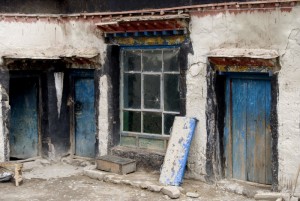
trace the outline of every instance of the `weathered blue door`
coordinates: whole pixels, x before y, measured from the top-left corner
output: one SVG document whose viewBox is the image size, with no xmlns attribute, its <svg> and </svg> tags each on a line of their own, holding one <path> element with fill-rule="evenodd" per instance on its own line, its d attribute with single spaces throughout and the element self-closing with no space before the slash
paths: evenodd
<svg viewBox="0 0 300 201">
<path fill-rule="evenodd" d="M 237 179 L 260 183 L 267 184 L 271 184 L 271 138 L 270 121 L 271 99 L 271 87 L 270 80 L 266 79 L 252 79 L 227 77 L 226 103 L 226 123 L 224 140 L 226 163 L 226 174 L 231 176 Z"/>
<path fill-rule="evenodd" d="M 10 104 L 11 108 L 10 127 L 9 135 L 10 145 L 10 157 L 22 159 L 38 156 L 38 90 L 38 80 L 33 78 L 12 78 L 10 82 Z"/>
<path fill-rule="evenodd" d="M 74 83 L 75 81 L 75 106 L 74 111 L 75 109 L 75 155 L 86 157 L 95 157 L 96 129 L 95 119 L 94 96 L 94 79 L 90 78 L 75 78 Z"/>
</svg>

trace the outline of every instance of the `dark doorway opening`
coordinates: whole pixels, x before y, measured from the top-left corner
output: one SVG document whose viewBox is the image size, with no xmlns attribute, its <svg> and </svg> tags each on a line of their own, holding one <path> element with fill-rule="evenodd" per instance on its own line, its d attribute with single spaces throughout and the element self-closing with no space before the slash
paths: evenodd
<svg viewBox="0 0 300 201">
<path fill-rule="evenodd" d="M 11 160 L 25 159 L 35 157 L 40 154 L 40 137 L 39 133 L 40 128 L 39 121 L 39 93 L 39 77 L 14 75 L 11 75 L 10 82 L 9 94 L 11 111 L 10 120 L 9 136 L 10 148 L 10 156 Z"/>
</svg>

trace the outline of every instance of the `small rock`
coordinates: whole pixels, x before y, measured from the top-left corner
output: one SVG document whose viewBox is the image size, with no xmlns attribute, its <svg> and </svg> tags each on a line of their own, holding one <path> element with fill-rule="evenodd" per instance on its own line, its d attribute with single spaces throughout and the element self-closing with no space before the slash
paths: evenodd
<svg viewBox="0 0 300 201">
<path fill-rule="evenodd" d="M 146 195 L 147 194 L 141 193 L 141 197 L 145 197 Z"/>
<path fill-rule="evenodd" d="M 113 179 L 110 181 L 114 184 L 120 184 L 121 182 L 121 180 L 117 179 Z"/>
<path fill-rule="evenodd" d="M 144 182 L 140 184 L 140 188 L 145 189 L 149 188 L 147 187 L 153 184 L 147 181 L 145 182 Z"/>
<path fill-rule="evenodd" d="M 275 200 L 277 201 L 283 201 L 283 198 L 279 198 L 277 199 Z"/>
<path fill-rule="evenodd" d="M 127 185 L 131 185 L 131 182 L 128 180 L 121 180 L 121 183 Z"/>
<path fill-rule="evenodd" d="M 160 192 L 162 188 L 162 186 L 154 185 L 149 185 L 147 189 L 150 191 L 155 192 Z"/>
<path fill-rule="evenodd" d="M 134 182 L 130 182 L 130 185 L 134 187 L 140 188 L 140 186 L 141 182 L 137 181 L 132 181 Z"/>
<path fill-rule="evenodd" d="M 178 188 L 181 193 L 185 194 L 186 192 L 184 188 L 179 186 Z"/>
<path fill-rule="evenodd" d="M 171 199 L 168 195 L 164 195 L 164 199 L 169 200 Z"/>
<path fill-rule="evenodd" d="M 96 170 L 84 170 L 83 172 L 85 173 L 83 174 L 89 177 L 94 179 L 103 180 L 106 175 L 106 174 L 100 171 Z"/>
<path fill-rule="evenodd" d="M 180 193 L 179 189 L 175 186 L 165 186 L 167 187 L 163 187 L 161 191 L 162 191 L 162 193 L 169 196 L 170 198 L 175 199 L 179 198 L 180 197 Z"/>
<path fill-rule="evenodd" d="M 103 180 L 106 182 L 110 182 L 114 177 L 114 175 L 107 175 L 105 176 L 104 176 Z"/>
<path fill-rule="evenodd" d="M 66 158 L 62 158 L 61 161 L 62 162 L 66 164 L 72 164 L 72 158 L 68 157 L 64 157 Z"/>
<path fill-rule="evenodd" d="M 84 161 L 80 163 L 80 166 L 83 167 L 90 166 L 92 164 L 88 161 Z"/>
<path fill-rule="evenodd" d="M 49 161 L 45 159 L 38 159 L 39 163 L 42 165 L 50 165 L 51 164 L 50 161 Z"/>
<path fill-rule="evenodd" d="M 285 201 L 289 201 L 290 199 L 290 194 L 288 193 L 284 193 L 268 192 L 263 192 L 255 194 L 254 199 L 257 200 L 275 200 L 279 198 L 283 198 Z"/>
<path fill-rule="evenodd" d="M 290 201 L 299 201 L 299 198 L 298 197 L 294 197 L 294 196 L 290 198 Z"/>
<path fill-rule="evenodd" d="M 200 195 L 198 193 L 188 192 L 187 191 L 186 196 L 193 198 L 198 198 Z"/>
<path fill-rule="evenodd" d="M 84 170 L 95 170 L 96 169 L 96 165 L 91 165 L 84 167 Z"/>
</svg>

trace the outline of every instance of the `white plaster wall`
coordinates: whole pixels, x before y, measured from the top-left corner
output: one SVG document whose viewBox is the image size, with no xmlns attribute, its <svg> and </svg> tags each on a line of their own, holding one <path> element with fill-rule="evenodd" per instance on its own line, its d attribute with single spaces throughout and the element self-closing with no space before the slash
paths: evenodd
<svg viewBox="0 0 300 201">
<path fill-rule="evenodd" d="M 62 25 L 64 30 L 67 37 L 66 45 L 71 47 L 75 49 L 97 49 L 100 55 L 100 61 L 101 65 L 104 63 L 106 55 L 106 49 L 107 45 L 104 43 L 104 39 L 102 34 L 100 30 L 96 27 L 94 22 L 84 21 L 71 21 L 68 23 L 66 23 Z"/>
<path fill-rule="evenodd" d="M 107 154 L 108 152 L 108 144 L 109 124 L 109 119 L 108 109 L 109 105 L 108 94 L 108 79 L 106 75 L 102 75 L 104 76 L 101 76 L 99 84 L 100 94 L 99 106 L 98 110 L 100 114 L 98 118 L 98 122 L 99 134 L 98 133 L 99 141 L 99 155 L 102 156 Z"/>
<path fill-rule="evenodd" d="M 17 53 L 20 55 L 24 54 L 31 55 L 39 54 L 41 52 L 49 53 L 47 56 L 55 54 L 55 51 L 59 52 L 63 50 L 73 50 L 77 52 L 81 50 L 87 50 L 96 49 L 100 54 L 102 64 L 104 59 L 103 52 L 107 49 L 100 31 L 92 21 L 71 21 L 65 22 L 49 21 L 25 22 L 14 22 L 0 21 L 0 57 Z"/>
<path fill-rule="evenodd" d="M 187 75 L 187 115 L 197 117 L 199 120 L 196 132 L 191 148 L 188 167 L 191 171 L 193 176 L 201 178 L 205 175 L 206 149 L 207 136 L 205 111 L 207 94 L 206 83 L 207 54 L 213 49 L 224 48 L 267 49 L 278 51 L 280 55 L 281 69 L 278 77 L 279 87 L 278 110 L 278 117 L 279 123 L 278 127 L 279 137 L 278 147 L 279 155 L 279 183 L 281 188 L 291 187 L 292 183 L 295 179 L 297 170 L 300 164 L 300 16 L 300 7 L 298 6 L 293 8 L 291 12 L 271 11 L 262 12 L 255 11 L 236 14 L 224 13 L 213 15 L 202 16 L 192 15 L 190 24 L 191 38 L 193 47 L 194 55 L 189 55 L 189 69 Z"/>
<path fill-rule="evenodd" d="M 1 55 L 17 51 L 18 50 L 32 50 L 32 51 L 36 50 L 44 49 L 52 47 L 61 47 L 65 44 L 66 36 L 62 27 L 59 23 L 36 22 L 34 23 L 9 22 L 1 21 L 0 24 L 0 53 Z"/>
</svg>

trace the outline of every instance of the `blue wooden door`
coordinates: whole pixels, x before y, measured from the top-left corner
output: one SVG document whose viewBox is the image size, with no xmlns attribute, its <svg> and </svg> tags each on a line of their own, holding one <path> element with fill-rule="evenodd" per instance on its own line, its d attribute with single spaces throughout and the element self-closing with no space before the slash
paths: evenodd
<svg viewBox="0 0 300 201">
<path fill-rule="evenodd" d="M 38 80 L 31 78 L 16 78 L 10 80 L 10 104 L 11 108 L 10 127 L 9 135 L 10 145 L 10 157 L 21 159 L 24 159 L 34 157 L 38 155 L 38 91 Z"/>
<path fill-rule="evenodd" d="M 94 100 L 94 79 L 90 78 L 75 78 L 74 83 L 75 81 L 75 109 L 74 107 L 75 113 L 75 155 L 86 157 L 95 157 L 96 131 L 95 115 Z"/>
<path fill-rule="evenodd" d="M 226 115 L 226 124 L 224 140 L 226 163 L 226 173 L 234 178 L 258 183 L 271 184 L 271 138 L 270 121 L 271 99 L 271 85 L 269 80 L 265 79 L 256 79 L 234 78 L 229 77 L 227 80 L 226 101 L 227 108 Z"/>
</svg>

